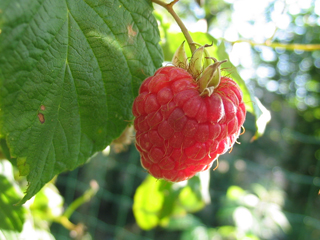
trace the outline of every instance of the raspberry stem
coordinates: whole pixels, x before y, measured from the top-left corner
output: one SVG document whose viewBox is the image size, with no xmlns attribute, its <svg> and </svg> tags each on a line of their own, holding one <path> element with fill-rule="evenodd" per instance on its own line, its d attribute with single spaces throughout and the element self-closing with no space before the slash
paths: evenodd
<svg viewBox="0 0 320 240">
<path fill-rule="evenodd" d="M 153 0 L 151 1 L 165 8 L 172 16 L 173 17 L 180 28 L 185 37 L 187 41 L 192 54 L 193 54 L 196 49 L 195 45 L 190 34 L 188 30 L 180 18 L 173 9 L 173 5 L 179 1 L 180 0 L 174 0 L 171 2 L 167 4 L 160 0 Z"/>
</svg>

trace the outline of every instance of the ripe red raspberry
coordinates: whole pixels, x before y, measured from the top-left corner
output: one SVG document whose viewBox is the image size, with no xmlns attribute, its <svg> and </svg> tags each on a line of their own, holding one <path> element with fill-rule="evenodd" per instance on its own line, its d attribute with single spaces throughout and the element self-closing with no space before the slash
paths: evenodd
<svg viewBox="0 0 320 240">
<path fill-rule="evenodd" d="M 237 84 L 230 78 L 222 77 L 220 83 L 210 96 L 200 96 L 199 86 L 190 73 L 180 67 L 168 66 L 159 69 L 154 75 L 144 80 L 140 88 L 138 97 L 135 99 L 132 110 L 135 117 L 134 126 L 136 131 L 136 146 L 141 155 L 141 164 L 148 172 L 156 178 L 176 182 L 182 181 L 190 178 L 198 172 L 209 169 L 216 158 L 232 147 L 239 135 L 246 113 L 241 91 Z"/>
</svg>

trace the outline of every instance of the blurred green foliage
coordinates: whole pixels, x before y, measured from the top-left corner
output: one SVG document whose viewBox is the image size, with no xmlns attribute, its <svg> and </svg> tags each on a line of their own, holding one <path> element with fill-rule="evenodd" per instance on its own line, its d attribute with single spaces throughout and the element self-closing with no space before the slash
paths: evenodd
<svg viewBox="0 0 320 240">
<path fill-rule="evenodd" d="M 14 204 L 18 203 L 21 197 L 22 193 L 19 188 L 15 185 L 13 177 L 13 171 L 11 165 L 8 161 L 1 161 L 0 164 L 0 239 L 3 236 L 8 236 L 15 235 L 22 231 L 24 220 L 25 222 L 25 208 L 21 206 L 15 206 Z"/>
<path fill-rule="evenodd" d="M 138 225 L 145 230 L 149 230 L 159 225 L 163 227 L 171 226 L 170 220 L 173 219 L 184 218 L 186 214 L 201 210 L 205 205 L 206 200 L 203 192 L 209 191 L 203 187 L 208 184 L 202 184 L 199 176 L 196 176 L 184 183 L 172 183 L 162 180 L 158 180 L 149 175 L 137 189 L 134 198 L 133 211 Z M 202 181 L 207 181 L 210 179 L 202 179 Z"/>
</svg>

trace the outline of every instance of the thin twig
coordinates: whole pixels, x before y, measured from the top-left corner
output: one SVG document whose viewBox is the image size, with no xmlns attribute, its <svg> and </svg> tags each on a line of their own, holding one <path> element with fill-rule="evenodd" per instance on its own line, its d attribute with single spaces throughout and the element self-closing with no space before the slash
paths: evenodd
<svg viewBox="0 0 320 240">
<path fill-rule="evenodd" d="M 269 41 L 267 41 L 263 43 L 257 43 L 250 40 L 239 40 L 230 42 L 232 44 L 245 42 L 250 44 L 252 46 L 265 46 L 273 48 L 282 48 L 288 50 L 294 50 L 311 51 L 320 50 L 320 44 L 292 44 L 276 43 Z"/>
<path fill-rule="evenodd" d="M 189 32 L 180 18 L 175 12 L 173 9 L 173 5 L 179 1 L 180 0 L 175 0 L 169 3 L 170 4 L 165 3 L 160 0 L 153 0 L 151 1 L 165 8 L 172 16 L 173 17 L 180 28 L 186 39 L 188 43 L 190 49 L 192 54 L 196 49 L 196 48 L 193 41 L 191 36 Z"/>
<path fill-rule="evenodd" d="M 76 225 L 71 222 L 70 221 L 67 217 L 63 216 L 60 216 L 60 217 L 53 219 L 53 221 L 60 224 L 64 227 L 70 231 L 74 230 L 76 229 Z"/>
</svg>

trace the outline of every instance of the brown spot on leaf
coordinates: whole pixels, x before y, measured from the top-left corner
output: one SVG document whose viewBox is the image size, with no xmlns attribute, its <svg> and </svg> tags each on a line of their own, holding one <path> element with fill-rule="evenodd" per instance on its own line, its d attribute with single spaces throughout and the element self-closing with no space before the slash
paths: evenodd
<svg viewBox="0 0 320 240">
<path fill-rule="evenodd" d="M 45 110 L 45 106 L 43 105 L 41 105 L 40 109 L 44 111 Z"/>
<path fill-rule="evenodd" d="M 44 115 L 42 113 L 38 113 L 38 117 L 41 124 L 42 122 L 42 125 L 45 121 Z"/>
<path fill-rule="evenodd" d="M 127 28 L 129 40 L 129 43 L 133 43 L 134 39 L 133 39 L 137 34 L 137 32 L 133 30 L 133 24 L 129 25 L 128 24 Z"/>
</svg>

